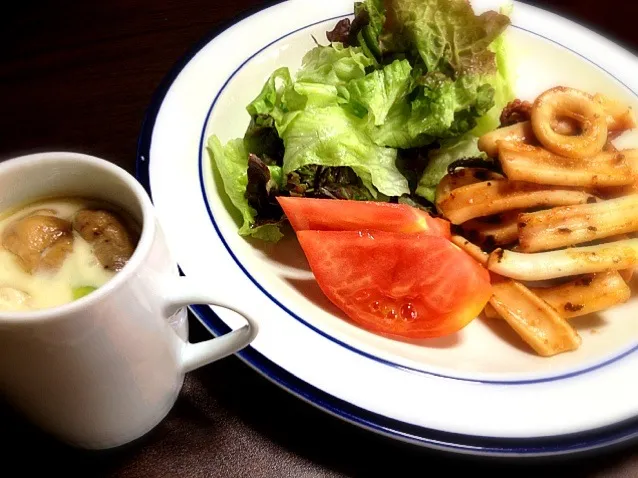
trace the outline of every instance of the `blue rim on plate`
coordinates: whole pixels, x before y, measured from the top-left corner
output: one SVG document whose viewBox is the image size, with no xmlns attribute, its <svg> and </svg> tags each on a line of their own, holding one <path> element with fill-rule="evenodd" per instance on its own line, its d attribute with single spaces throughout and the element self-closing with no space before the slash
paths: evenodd
<svg viewBox="0 0 638 478">
<path fill-rule="evenodd" d="M 627 442 L 638 437 L 638 417 L 610 426 L 587 432 L 551 437 L 523 439 L 483 437 L 463 435 L 435 430 L 410 424 L 368 411 L 333 396 L 303 381 L 267 358 L 249 345 L 236 354 L 246 363 L 267 378 L 296 396 L 331 414 L 367 429 L 389 437 L 412 443 L 453 452 L 499 456 L 541 456 L 582 452 Z M 278 0 L 248 11 L 214 29 L 179 60 L 165 77 L 154 94 L 149 107 L 146 112 L 138 142 L 136 165 L 136 177 L 153 199 L 149 175 L 151 139 L 156 119 L 166 94 L 176 78 L 192 58 L 207 44 L 227 29 L 256 12 L 282 2 Z M 209 216 L 223 244 L 236 263 L 256 286 L 287 313 L 321 335 L 356 353 L 392 366 L 407 368 L 372 356 L 339 341 L 316 329 L 282 305 L 258 283 L 245 269 L 230 249 L 218 228 L 207 200 L 202 182 L 202 191 Z M 213 334 L 220 335 L 230 332 L 230 328 L 207 306 L 190 306 L 199 321 Z M 516 382 L 499 382 L 479 380 L 483 383 L 495 383 L 512 385 L 556 380 L 592 371 L 616 361 L 636 351 L 637 346 L 606 361 L 585 369 L 556 377 Z M 221 92 L 234 76 L 257 52 L 240 65 L 218 93 L 207 114 L 204 128 Z M 200 143 L 199 174 L 202 181 L 202 148 Z M 295 32 L 311 26 L 309 25 L 281 37 L 264 48 Z M 326 19 L 316 23 L 322 23 L 332 19 Z M 432 373 L 414 369 L 421 373 Z M 453 379 L 460 378 L 442 376 Z"/>
</svg>

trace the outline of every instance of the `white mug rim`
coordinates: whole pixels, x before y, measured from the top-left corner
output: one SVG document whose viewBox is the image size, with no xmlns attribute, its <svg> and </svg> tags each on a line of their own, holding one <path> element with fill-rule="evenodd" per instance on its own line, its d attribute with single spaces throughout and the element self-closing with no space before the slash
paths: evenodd
<svg viewBox="0 0 638 478">
<path fill-rule="evenodd" d="M 0 311 L 0 325 L 14 324 L 30 324 L 58 319 L 63 316 L 76 313 L 101 301 L 121 287 L 141 266 L 149 252 L 153 242 L 155 233 L 155 227 L 153 207 L 146 192 L 138 181 L 127 171 L 113 163 L 101 158 L 87 154 L 63 151 L 54 151 L 24 155 L 12 158 L 0 162 L 0 176 L 36 161 L 39 167 L 47 167 L 52 163 L 63 161 L 69 161 L 85 163 L 102 170 L 121 179 L 133 194 L 141 207 L 142 217 L 142 228 L 140 238 L 132 256 L 124 267 L 105 284 L 89 294 L 74 301 L 56 306 L 30 311 Z M 33 198 L 38 197 L 37 192 Z"/>
</svg>

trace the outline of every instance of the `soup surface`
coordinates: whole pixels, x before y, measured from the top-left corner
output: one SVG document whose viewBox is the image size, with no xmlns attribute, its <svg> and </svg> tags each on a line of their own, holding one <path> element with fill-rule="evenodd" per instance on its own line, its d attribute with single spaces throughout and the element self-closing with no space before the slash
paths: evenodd
<svg viewBox="0 0 638 478">
<path fill-rule="evenodd" d="M 139 237 L 139 227 L 128 214 L 108 203 L 79 197 L 45 199 L 0 213 L 0 310 L 21 311 L 48 308 L 71 302 L 88 294 L 105 284 L 118 273 L 132 255 Z"/>
</svg>

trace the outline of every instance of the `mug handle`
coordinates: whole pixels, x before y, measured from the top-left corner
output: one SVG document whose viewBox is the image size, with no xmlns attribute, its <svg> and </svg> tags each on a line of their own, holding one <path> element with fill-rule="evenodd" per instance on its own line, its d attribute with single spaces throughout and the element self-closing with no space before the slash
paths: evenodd
<svg viewBox="0 0 638 478">
<path fill-rule="evenodd" d="M 164 298 L 164 312 L 168 318 L 181 308 L 190 305 L 201 304 L 216 305 L 237 312 L 245 319 L 246 324 L 240 328 L 216 338 L 195 344 L 187 342 L 182 353 L 182 371 L 186 373 L 235 353 L 245 347 L 253 341 L 258 332 L 258 323 L 250 317 L 249 313 L 236 305 L 228 303 L 208 287 L 204 290 L 194 282 L 183 276 L 170 281 L 165 289 Z"/>
</svg>

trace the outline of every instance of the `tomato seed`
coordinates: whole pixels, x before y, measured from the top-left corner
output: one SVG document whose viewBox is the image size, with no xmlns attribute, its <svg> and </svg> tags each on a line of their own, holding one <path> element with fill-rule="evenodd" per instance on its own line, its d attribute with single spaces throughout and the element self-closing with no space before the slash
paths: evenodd
<svg viewBox="0 0 638 478">
<path fill-rule="evenodd" d="M 393 308 L 387 312 L 386 317 L 386 318 L 391 319 L 395 319 L 399 316 L 398 315 L 395 309 Z"/>
<path fill-rule="evenodd" d="M 412 303 L 405 303 L 401 308 L 401 316 L 404 320 L 411 321 L 416 320 L 418 316 L 418 312 L 417 311 Z"/>
<path fill-rule="evenodd" d="M 370 308 L 374 311 L 378 311 L 381 309 L 381 305 L 379 301 L 377 300 L 370 304 Z"/>
</svg>

